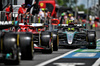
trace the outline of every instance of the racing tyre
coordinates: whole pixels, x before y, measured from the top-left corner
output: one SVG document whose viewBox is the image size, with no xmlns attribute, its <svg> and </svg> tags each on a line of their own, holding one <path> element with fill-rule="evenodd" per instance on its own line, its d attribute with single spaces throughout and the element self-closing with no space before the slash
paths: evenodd
<svg viewBox="0 0 100 66">
<path fill-rule="evenodd" d="M 1 46 L 1 44 L 2 32 L 0 30 L 0 54 L 1 52 L 2 47 L 1 49 L 2 44 Z"/>
<path fill-rule="evenodd" d="M 52 54 L 53 50 L 53 45 L 51 45 L 51 47 L 48 51 L 47 49 L 47 53 Z"/>
<path fill-rule="evenodd" d="M 15 50 L 14 48 L 14 52 L 13 57 L 16 59 L 14 60 L 5 60 L 4 64 L 7 65 L 19 65 L 20 61 L 20 59 L 19 50 Z"/>
<path fill-rule="evenodd" d="M 24 60 L 32 60 L 33 58 L 33 41 L 32 34 L 30 33 L 19 33 L 19 41 L 21 54 L 21 59 Z"/>
<path fill-rule="evenodd" d="M 96 32 L 94 31 L 88 31 L 88 43 L 89 41 L 88 49 L 96 49 Z"/>
<path fill-rule="evenodd" d="M 96 46 L 88 46 L 88 49 L 96 49 Z"/>
<path fill-rule="evenodd" d="M 17 45 L 18 39 L 17 38 L 17 34 L 13 33 L 7 33 L 3 36 L 3 40 L 2 38 L 1 43 L 3 43 L 3 53 L 6 54 L 6 56 L 4 64 L 7 65 L 19 65 L 20 61 L 19 50 L 19 46 Z M 12 55 L 10 56 L 11 58 L 10 60 L 9 57 L 7 57 L 7 54 Z"/>
<path fill-rule="evenodd" d="M 41 46 L 45 47 L 46 48 L 42 50 L 42 53 L 46 53 L 51 54 L 53 51 L 53 41 L 51 32 L 46 31 L 42 31 L 44 32 L 41 32 L 41 38 L 40 36 L 41 40 Z"/>
<path fill-rule="evenodd" d="M 59 37 L 57 31 L 54 31 L 53 34 L 53 51 L 58 51 L 59 43 Z"/>
</svg>

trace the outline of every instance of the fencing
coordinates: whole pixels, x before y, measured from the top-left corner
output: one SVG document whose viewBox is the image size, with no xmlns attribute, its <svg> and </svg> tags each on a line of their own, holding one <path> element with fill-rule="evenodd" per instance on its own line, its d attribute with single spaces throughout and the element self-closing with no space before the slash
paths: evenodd
<svg viewBox="0 0 100 66">
<path fill-rule="evenodd" d="M 46 26 L 46 29 L 52 30 L 52 29 L 57 28 L 57 26 L 52 25 L 52 21 L 55 24 L 55 21 L 56 23 L 58 22 L 58 19 L 57 20 L 56 19 L 53 19 L 53 21 L 51 20 L 53 18 L 47 19 L 47 18 L 41 19 L 41 17 L 40 16 L 37 17 L 36 15 L 31 15 L 31 14 L 19 14 L 14 12 L 9 13 L 10 12 L 0 11 L 0 23 L 2 23 L 0 24 L 1 27 L 1 24 L 4 24 L 4 23 L 11 23 L 12 26 L 12 22 L 14 24 L 14 26 L 18 26 L 18 23 L 19 25 L 24 25 L 27 24 L 31 26 L 41 26 L 42 23 L 44 25 Z M 15 25 L 16 22 L 17 24 Z M 37 23 L 38 23 L 38 24 Z M 8 25 L 8 24 L 7 25 Z M 47 26 L 46 25 L 47 25 Z"/>
<path fill-rule="evenodd" d="M 12 12 L 8 13 L 10 12 L 0 11 L 0 21 L 5 21 L 3 22 L 8 21 L 15 21 L 13 22 L 18 21 L 20 23 L 26 23 L 24 22 L 31 23 L 42 23 L 47 22 L 47 19 L 43 18 L 45 19 L 41 19 L 41 16 L 34 15 L 28 14 L 19 14 L 15 12 Z"/>
</svg>

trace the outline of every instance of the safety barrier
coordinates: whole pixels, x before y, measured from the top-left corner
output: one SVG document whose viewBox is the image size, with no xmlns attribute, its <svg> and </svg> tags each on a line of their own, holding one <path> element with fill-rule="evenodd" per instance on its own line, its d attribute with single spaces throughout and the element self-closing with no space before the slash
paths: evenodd
<svg viewBox="0 0 100 66">
<path fill-rule="evenodd" d="M 10 12 L 0 11 L 0 21 L 5 21 L 3 22 L 8 21 L 15 21 L 13 22 L 18 21 L 20 23 L 28 22 L 29 23 L 42 23 L 47 22 L 47 19 L 46 18 L 42 19 L 44 18 L 41 19 L 41 17 L 36 15 L 26 14 L 19 14 L 15 12 L 12 12 L 8 13 Z"/>
<path fill-rule="evenodd" d="M 55 28 L 56 28 L 58 27 L 54 25 L 57 25 L 58 25 L 59 21 L 58 19 L 54 19 L 50 18 L 50 19 L 45 18 L 41 18 L 41 16 L 33 15 L 25 13 L 27 14 L 19 14 L 15 12 L 11 12 L 11 13 L 3 11 L 0 11 L 0 24 L 6 24 L 7 22 L 7 26 L 9 22 L 9 24 L 12 23 L 10 24 L 14 23 L 15 24 L 15 22 L 17 27 L 19 25 L 17 24 L 22 25 L 29 24 L 31 26 L 42 26 L 43 25 L 44 27 L 44 22 L 46 27 L 44 28 L 51 30 Z M 38 23 L 38 24 L 37 25 L 37 23 Z M 57 23 L 58 24 L 56 24 L 56 23 Z M 49 25 L 48 26 L 48 24 L 49 24 Z M 14 25 L 14 26 L 15 26 L 16 25 Z"/>
</svg>

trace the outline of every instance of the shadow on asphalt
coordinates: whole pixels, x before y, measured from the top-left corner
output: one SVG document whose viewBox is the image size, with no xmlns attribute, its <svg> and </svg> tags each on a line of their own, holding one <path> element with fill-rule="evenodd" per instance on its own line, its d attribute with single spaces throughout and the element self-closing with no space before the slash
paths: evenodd
<svg viewBox="0 0 100 66">
<path fill-rule="evenodd" d="M 59 49 L 75 49 L 79 47 L 67 46 L 59 46 Z"/>
</svg>

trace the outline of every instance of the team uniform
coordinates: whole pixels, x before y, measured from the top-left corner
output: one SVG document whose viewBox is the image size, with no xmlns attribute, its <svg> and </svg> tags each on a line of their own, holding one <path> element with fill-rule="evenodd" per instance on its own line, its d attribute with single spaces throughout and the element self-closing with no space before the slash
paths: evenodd
<svg viewBox="0 0 100 66">
<path fill-rule="evenodd" d="M 6 13 L 7 21 L 10 21 L 11 19 L 11 15 L 10 14 L 11 10 L 8 6 L 6 9 Z M 13 13 L 13 8 L 12 11 Z"/>
<path fill-rule="evenodd" d="M 22 14 L 25 14 L 27 10 L 27 8 L 20 7 L 18 11 L 18 15 L 19 13 L 18 17 L 20 17 L 19 15 L 21 14 L 21 16 L 20 20 L 21 18 L 21 23 L 23 23 L 23 19 L 24 15 Z"/>
</svg>

